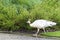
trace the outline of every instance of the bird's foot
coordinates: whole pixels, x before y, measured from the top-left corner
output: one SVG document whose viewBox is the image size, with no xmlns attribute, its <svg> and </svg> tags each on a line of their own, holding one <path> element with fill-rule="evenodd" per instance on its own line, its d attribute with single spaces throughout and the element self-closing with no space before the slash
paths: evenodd
<svg viewBox="0 0 60 40">
<path fill-rule="evenodd" d="M 37 34 L 33 34 L 34 37 L 37 37 Z"/>
</svg>

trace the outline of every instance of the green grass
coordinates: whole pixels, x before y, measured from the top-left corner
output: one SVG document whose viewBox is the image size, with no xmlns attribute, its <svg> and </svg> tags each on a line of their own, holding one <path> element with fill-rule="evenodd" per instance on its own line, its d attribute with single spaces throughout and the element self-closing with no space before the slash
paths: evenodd
<svg viewBox="0 0 60 40">
<path fill-rule="evenodd" d="M 54 32 L 50 32 L 42 33 L 43 36 L 47 36 L 56 37 L 60 37 L 60 31 L 56 31 Z"/>
</svg>

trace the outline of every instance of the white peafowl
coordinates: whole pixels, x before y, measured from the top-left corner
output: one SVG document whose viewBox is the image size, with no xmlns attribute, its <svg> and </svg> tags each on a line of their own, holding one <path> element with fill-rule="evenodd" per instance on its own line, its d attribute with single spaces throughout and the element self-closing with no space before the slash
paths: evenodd
<svg viewBox="0 0 60 40">
<path fill-rule="evenodd" d="M 34 36 L 38 36 L 37 35 L 39 31 L 39 29 L 43 29 L 45 33 L 45 28 L 50 26 L 51 27 L 55 25 L 56 25 L 56 23 L 51 21 L 45 20 L 41 20 L 43 19 L 39 20 L 35 20 L 32 24 L 29 19 L 27 22 L 27 24 L 28 22 L 30 26 L 36 28 L 37 28 L 37 30 L 36 34 L 32 35 Z"/>
</svg>

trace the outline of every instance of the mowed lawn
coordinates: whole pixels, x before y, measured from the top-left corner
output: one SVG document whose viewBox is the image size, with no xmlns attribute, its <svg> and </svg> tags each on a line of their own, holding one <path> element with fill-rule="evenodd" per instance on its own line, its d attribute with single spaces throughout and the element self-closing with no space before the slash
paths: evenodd
<svg viewBox="0 0 60 40">
<path fill-rule="evenodd" d="M 47 36 L 56 37 L 60 37 L 60 31 L 56 31 L 54 32 L 50 32 L 42 33 L 43 36 Z"/>
</svg>

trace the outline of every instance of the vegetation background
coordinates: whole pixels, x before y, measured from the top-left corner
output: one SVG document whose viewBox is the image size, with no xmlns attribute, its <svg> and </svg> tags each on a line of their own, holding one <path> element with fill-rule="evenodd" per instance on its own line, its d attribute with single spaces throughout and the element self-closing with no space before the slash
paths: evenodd
<svg viewBox="0 0 60 40">
<path fill-rule="evenodd" d="M 55 30 L 60 30 L 60 0 L 0 0 L 0 30 L 11 31 L 18 31 L 22 29 L 27 30 L 31 30 L 34 28 L 28 27 L 30 26 L 26 23 L 28 19 L 31 19 L 31 23 L 32 22 L 37 19 L 43 19 L 53 21 L 57 23 L 57 26 L 53 27 Z"/>
</svg>

